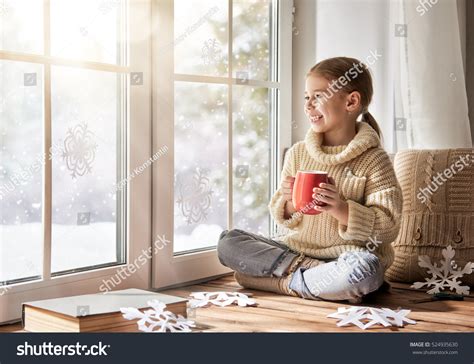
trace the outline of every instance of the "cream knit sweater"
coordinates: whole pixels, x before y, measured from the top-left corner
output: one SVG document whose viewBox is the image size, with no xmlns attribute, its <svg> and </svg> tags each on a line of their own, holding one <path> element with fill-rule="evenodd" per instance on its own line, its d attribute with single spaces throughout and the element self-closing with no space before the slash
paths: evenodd
<svg viewBox="0 0 474 364">
<path fill-rule="evenodd" d="M 399 230 L 402 196 L 391 162 L 387 154 L 381 147 L 378 135 L 366 122 L 356 122 L 356 137 L 346 146 L 321 146 L 323 135 L 310 129 L 307 133 L 304 141 L 299 142 L 289 149 L 285 158 L 282 176 L 295 176 L 298 170 L 324 170 L 334 179 L 342 199 L 347 201 L 349 210 L 347 227 L 325 212 L 315 215 L 304 215 L 296 212 L 290 219 L 284 220 L 284 211 L 285 201 L 279 188 L 269 203 L 270 212 L 279 225 L 290 230 L 282 239 L 292 250 L 320 259 L 334 259 L 346 251 L 360 251 L 369 249 L 380 258 L 385 270 L 393 263 L 394 254 L 391 244 L 396 238 Z"/>
</svg>

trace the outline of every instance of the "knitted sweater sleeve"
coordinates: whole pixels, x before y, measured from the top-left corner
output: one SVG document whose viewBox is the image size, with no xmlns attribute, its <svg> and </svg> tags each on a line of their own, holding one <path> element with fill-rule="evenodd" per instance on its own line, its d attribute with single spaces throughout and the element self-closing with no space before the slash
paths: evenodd
<svg viewBox="0 0 474 364">
<path fill-rule="evenodd" d="M 270 213 L 273 217 L 277 224 L 281 225 L 286 228 L 293 229 L 299 225 L 303 219 L 303 214 L 296 213 L 292 215 L 289 219 L 284 219 L 284 211 L 286 202 L 284 198 L 280 187 L 279 187 L 271 199 L 268 206 Z M 286 176 L 290 176 L 295 177 L 297 170 L 297 154 L 295 150 L 297 146 L 295 145 L 287 151 L 281 176 L 280 186 L 281 186 L 281 183 Z"/>
<path fill-rule="evenodd" d="M 396 238 L 399 232 L 402 203 L 402 195 L 400 187 L 396 178 L 394 170 L 388 155 L 383 151 L 375 153 L 374 158 L 370 161 L 367 170 L 368 172 L 364 195 L 364 205 L 351 200 L 347 200 L 349 212 L 347 226 L 339 224 L 338 229 L 339 235 L 345 240 L 352 240 L 367 241 L 371 238 L 382 243 L 392 243 Z"/>
</svg>

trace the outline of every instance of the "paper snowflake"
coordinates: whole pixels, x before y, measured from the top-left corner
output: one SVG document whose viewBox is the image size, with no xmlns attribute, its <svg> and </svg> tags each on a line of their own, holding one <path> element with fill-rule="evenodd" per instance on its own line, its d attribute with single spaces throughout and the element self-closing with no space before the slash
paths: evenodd
<svg viewBox="0 0 474 364">
<path fill-rule="evenodd" d="M 425 255 L 418 257 L 418 263 L 420 267 L 428 269 L 428 273 L 432 275 L 430 278 L 425 278 L 425 282 L 416 282 L 410 287 L 419 289 L 425 286 L 429 287 L 434 286 L 426 293 L 431 294 L 440 293 L 440 289 L 444 291 L 448 287 L 450 291 L 454 291 L 458 294 L 465 295 L 469 295 L 469 286 L 461 286 L 462 282 L 458 281 L 463 275 L 470 274 L 474 271 L 474 263 L 468 262 L 463 269 L 458 268 L 453 258 L 455 254 L 455 250 L 449 245 L 447 248 L 442 250 L 443 259 L 441 261 L 439 267 L 437 263 L 432 263 L 430 257 Z"/>
<path fill-rule="evenodd" d="M 243 293 L 235 292 L 194 292 L 189 295 L 195 299 L 190 300 L 190 304 L 192 308 L 204 307 L 211 304 L 223 307 L 224 306 L 228 306 L 232 304 L 236 304 L 243 307 L 248 306 L 255 306 L 256 302 Z"/>
<path fill-rule="evenodd" d="M 176 315 L 169 311 L 165 311 L 166 306 L 167 305 L 157 300 L 153 300 L 146 303 L 152 308 L 143 312 L 135 308 L 122 308 L 120 309 L 125 319 L 129 320 L 140 319 L 137 323 L 140 331 L 147 332 L 192 332 L 191 327 L 195 327 L 194 321 L 189 320 L 181 315 Z"/>
<path fill-rule="evenodd" d="M 220 43 L 215 39 L 208 39 L 204 44 L 202 48 L 202 54 L 201 56 L 205 65 L 208 66 L 210 65 L 215 66 L 219 64 L 222 60 L 222 51 Z"/>
<path fill-rule="evenodd" d="M 182 216 L 186 219 L 188 225 L 201 222 L 206 220 L 208 211 L 211 205 L 211 200 L 213 192 L 211 186 L 210 181 L 205 170 L 197 168 L 196 169 L 191 177 L 183 175 L 179 175 L 177 186 L 178 197 L 176 201 L 181 211 Z"/>
<path fill-rule="evenodd" d="M 68 170 L 71 171 L 71 175 L 74 179 L 78 176 L 82 176 L 92 171 L 92 165 L 95 159 L 96 150 L 98 146 L 95 142 L 95 136 L 88 128 L 87 124 L 83 123 L 69 129 L 64 140 L 64 149 L 62 155 L 63 160 L 65 160 Z"/>
<path fill-rule="evenodd" d="M 407 315 L 412 311 L 408 310 L 402 310 L 396 311 L 386 308 L 361 307 L 353 306 L 348 308 L 344 307 L 338 308 L 337 312 L 328 315 L 327 317 L 339 319 L 340 320 L 337 324 L 338 327 L 343 327 L 351 325 L 351 324 L 365 330 L 376 325 L 381 325 L 385 327 L 394 326 L 403 327 L 404 323 L 411 324 L 416 324 L 416 321 L 407 318 Z"/>
<path fill-rule="evenodd" d="M 7 13 L 9 9 L 6 4 L 5 4 L 4 1 L 0 2 L 0 16 L 6 15 L 6 13 Z"/>
</svg>

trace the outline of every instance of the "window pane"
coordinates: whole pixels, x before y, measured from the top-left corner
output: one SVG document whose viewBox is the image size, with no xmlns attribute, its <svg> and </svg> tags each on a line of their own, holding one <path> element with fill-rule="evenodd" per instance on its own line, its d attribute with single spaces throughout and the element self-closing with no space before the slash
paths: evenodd
<svg viewBox="0 0 474 364">
<path fill-rule="evenodd" d="M 182 252 L 200 248 L 216 246 L 220 232 L 227 227 L 227 134 L 227 86 L 215 85 L 208 85 L 179 82 L 175 84 L 175 193 L 174 220 L 174 252 Z"/>
<path fill-rule="evenodd" d="M 0 49 L 4 50 L 28 53 L 43 53 L 43 0 L 0 0 Z"/>
<path fill-rule="evenodd" d="M 124 0 L 51 0 L 51 22 L 52 54 L 59 57 L 70 58 L 114 64 L 118 62 L 118 58 L 117 45 L 120 40 L 118 36 L 120 27 L 120 13 L 121 5 Z"/>
<path fill-rule="evenodd" d="M 270 71 L 270 66 L 271 12 L 272 0 L 234 0 L 233 36 L 234 40 L 233 49 L 233 65 L 234 77 L 242 80 L 251 79 L 267 81 L 272 79 L 269 75 Z"/>
<path fill-rule="evenodd" d="M 174 35 L 175 63 L 175 72 L 177 73 L 218 76 L 222 76 L 227 75 L 228 69 L 228 10 L 227 1 L 219 0 L 175 0 Z M 162 51 L 167 51 L 168 47 Z"/>
<path fill-rule="evenodd" d="M 42 244 L 43 240 L 42 225 L 42 185 L 44 158 L 43 147 L 43 69 L 41 65 L 17 62 L 0 61 L 0 282 L 42 275 Z"/>
<path fill-rule="evenodd" d="M 113 187 L 117 182 L 117 165 L 120 151 L 117 147 L 117 136 L 120 117 L 117 111 L 119 107 L 118 88 L 118 74 L 61 67 L 54 67 L 52 71 L 52 109 L 53 121 L 52 140 L 57 149 L 53 159 L 52 246 L 52 268 L 53 272 L 115 262 L 120 251 L 117 247 L 118 236 L 116 232 L 122 222 L 118 217 L 116 193 Z"/>
<path fill-rule="evenodd" d="M 233 164 L 234 170 L 233 189 L 233 213 L 235 227 L 268 236 L 269 230 L 269 216 L 268 205 L 270 197 L 270 149 L 269 126 L 270 120 L 269 93 L 268 89 L 242 86 L 235 86 L 233 93 L 234 98 L 233 107 Z"/>
</svg>

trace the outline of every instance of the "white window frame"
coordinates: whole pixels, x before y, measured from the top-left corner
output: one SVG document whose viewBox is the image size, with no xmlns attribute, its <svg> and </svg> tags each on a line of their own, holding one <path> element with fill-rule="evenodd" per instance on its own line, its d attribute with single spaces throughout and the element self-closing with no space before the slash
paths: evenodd
<svg viewBox="0 0 474 364">
<path fill-rule="evenodd" d="M 220 264 L 215 249 L 178 255 L 174 254 L 173 242 L 174 230 L 174 108 L 174 81 L 182 81 L 227 84 L 230 89 L 228 101 L 228 183 L 228 229 L 232 228 L 232 191 L 233 186 L 232 141 L 232 85 L 238 84 L 230 64 L 228 77 L 193 76 L 174 73 L 174 51 L 162 52 L 174 42 L 174 0 L 153 0 L 153 25 L 157 25 L 153 40 L 153 149 L 156 153 L 164 144 L 169 148 L 168 152 L 153 169 L 153 236 L 164 236 L 172 243 L 161 245 L 153 261 L 152 286 L 161 289 L 176 286 L 189 282 L 207 279 L 231 272 L 230 269 Z M 248 85 L 279 91 L 271 93 L 278 98 L 278 109 L 271 112 L 277 123 L 272 123 L 273 129 L 270 134 L 274 136 L 272 143 L 277 144 L 272 152 L 272 160 L 276 162 L 271 166 L 272 174 L 271 185 L 272 191 L 276 190 L 279 181 L 284 149 L 291 146 L 292 114 L 291 106 L 292 92 L 292 28 L 293 0 L 279 0 L 277 16 L 279 26 L 272 47 L 277 47 L 278 76 L 276 82 L 249 80 Z M 228 54 L 231 61 L 233 43 L 232 22 L 232 0 L 227 0 L 229 12 L 228 17 Z"/>
<path fill-rule="evenodd" d="M 121 9 L 127 16 L 127 31 L 121 36 L 129 36 L 129 46 L 123 57 L 128 60 L 128 66 L 121 66 L 96 62 L 87 62 L 54 57 L 50 56 L 49 29 L 50 0 L 43 0 L 44 21 L 44 54 L 38 55 L 0 50 L 0 60 L 9 60 L 35 63 L 44 65 L 44 127 L 45 135 L 50 135 L 51 127 L 51 65 L 62 65 L 124 74 L 123 82 L 130 85 L 130 72 L 143 72 L 143 85 L 125 88 L 129 94 L 124 96 L 123 111 L 127 118 L 127 167 L 129 171 L 140 166 L 151 157 L 151 59 L 150 44 L 151 22 L 151 0 L 130 0 Z M 122 268 L 135 261 L 143 252 L 151 247 L 151 171 L 148 167 L 143 173 L 137 176 L 128 184 L 126 201 L 121 205 L 126 207 L 126 232 L 125 241 L 126 247 L 125 263 L 110 267 L 78 272 L 57 276 L 51 276 L 51 202 L 43 204 L 44 245 L 43 258 L 43 276 L 37 280 L 0 287 L 0 323 L 16 321 L 21 317 L 21 302 L 99 292 L 99 288 L 105 280 L 113 276 Z M 147 260 L 135 273 L 113 289 L 136 288 L 150 288 L 151 262 Z M 43 201 L 51 201 L 52 193 L 51 185 L 52 173 L 51 161 L 47 157 L 44 168 Z M 44 155 L 50 150 L 51 142 L 50 138 L 45 138 Z"/>
</svg>

